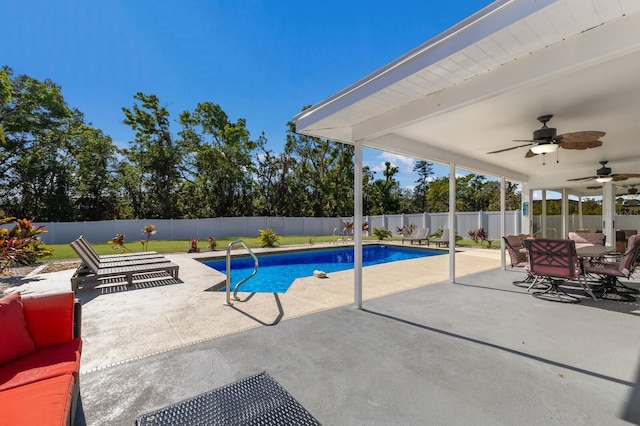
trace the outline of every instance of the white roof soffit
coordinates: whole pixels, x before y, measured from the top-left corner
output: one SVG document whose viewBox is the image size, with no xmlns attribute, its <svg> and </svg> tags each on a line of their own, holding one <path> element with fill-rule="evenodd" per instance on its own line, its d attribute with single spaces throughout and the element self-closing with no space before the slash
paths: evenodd
<svg viewBox="0 0 640 426">
<path fill-rule="evenodd" d="M 557 176 L 548 165 L 556 160 L 548 157 L 546 170 L 532 170 L 533 159 L 523 160 L 525 149 L 487 156 L 487 152 L 510 146 L 511 140 L 529 138 L 532 131 L 541 126 L 534 119 L 539 115 L 550 113 L 556 116 L 549 124 L 561 133 L 582 130 L 605 130 L 608 137 L 626 141 L 629 135 L 640 135 L 640 128 L 631 129 L 625 134 L 611 132 L 621 127 L 619 122 L 638 122 L 617 110 L 613 118 L 614 105 L 609 106 L 611 117 L 604 121 L 597 113 L 608 106 L 604 91 L 618 95 L 637 114 L 637 101 L 640 91 L 636 77 L 640 71 L 640 40 L 637 30 L 640 26 L 640 0 L 503 0 L 495 2 L 438 36 L 340 92 L 295 116 L 296 130 L 301 133 L 351 143 L 361 139 L 365 146 L 415 157 L 447 162 L 520 181 L 548 185 L 553 174 L 555 187 L 580 171 L 566 150 L 561 150 L 561 162 L 568 171 L 566 178 Z M 582 169 L 593 171 L 601 160 L 629 160 L 623 154 L 611 151 L 605 154 L 602 147 L 598 158 L 584 154 Z"/>
</svg>

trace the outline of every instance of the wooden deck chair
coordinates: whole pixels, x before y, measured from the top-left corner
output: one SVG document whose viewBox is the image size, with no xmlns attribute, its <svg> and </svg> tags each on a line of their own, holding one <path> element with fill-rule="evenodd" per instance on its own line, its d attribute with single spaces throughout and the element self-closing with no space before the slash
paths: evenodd
<svg viewBox="0 0 640 426">
<path fill-rule="evenodd" d="M 411 244 L 414 244 L 414 242 L 418 242 L 418 244 L 422 244 L 422 241 L 426 241 L 428 246 L 430 242 L 429 239 L 429 228 L 418 228 L 415 237 L 409 236 L 403 236 L 402 241 L 403 244 L 406 239 L 406 241 L 410 241 Z"/>
<path fill-rule="evenodd" d="M 163 255 L 158 253 L 154 251 L 149 251 L 133 253 L 126 253 L 106 255 L 99 255 L 91 245 L 91 244 L 82 234 L 77 240 L 86 247 L 86 249 L 93 253 L 101 262 L 108 262 L 122 260 L 127 260 L 133 258 L 160 258 L 164 257 Z"/>
<path fill-rule="evenodd" d="M 448 228 L 444 228 L 441 235 L 439 240 L 431 240 L 430 242 L 434 243 L 435 244 L 439 247 L 443 245 L 447 246 L 448 248 L 449 244 L 449 230 Z"/>
<path fill-rule="evenodd" d="M 77 291 L 78 286 L 83 282 L 88 280 L 95 281 L 104 278 L 121 276 L 126 279 L 127 284 L 133 284 L 134 275 L 152 272 L 165 272 L 177 279 L 179 266 L 170 261 L 142 264 L 134 264 L 125 262 L 125 265 L 117 266 L 104 266 L 105 264 L 100 262 L 88 251 L 84 245 L 77 240 L 69 244 L 81 259 L 81 264 L 74 274 L 71 279 L 71 283 L 73 291 Z"/>
<path fill-rule="evenodd" d="M 150 254 L 137 256 L 123 257 L 109 257 L 101 258 L 88 242 L 84 238 L 80 237 L 74 243 L 81 245 L 87 256 L 89 256 L 102 268 L 118 267 L 123 266 L 169 262 L 169 259 L 159 254 Z"/>
</svg>

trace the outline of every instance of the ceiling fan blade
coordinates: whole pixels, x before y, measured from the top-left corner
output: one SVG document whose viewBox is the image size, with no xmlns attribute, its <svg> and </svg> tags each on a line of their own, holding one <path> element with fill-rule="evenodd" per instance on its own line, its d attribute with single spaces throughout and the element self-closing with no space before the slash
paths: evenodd
<svg viewBox="0 0 640 426">
<path fill-rule="evenodd" d="M 530 140 L 512 140 L 512 142 L 518 142 L 522 143 L 523 142 L 527 142 L 531 144 L 533 144 L 541 142 L 542 141 L 534 140 L 528 139 Z"/>
<path fill-rule="evenodd" d="M 602 186 L 600 185 L 598 186 L 588 186 L 587 189 L 592 190 L 598 189 L 602 189 Z"/>
<path fill-rule="evenodd" d="M 560 142 L 560 147 L 564 149 L 585 150 L 585 149 L 594 148 L 602 146 L 602 141 L 595 139 L 596 140 L 576 141 L 566 140 L 562 139 Z"/>
<path fill-rule="evenodd" d="M 596 179 L 599 176 L 591 176 L 587 177 L 583 177 L 579 178 L 567 179 L 567 181 L 588 181 Z"/>
<path fill-rule="evenodd" d="M 532 145 L 531 143 L 523 145 L 507 148 L 490 152 L 486 153 L 489 154 L 493 154 L 508 151 Z"/>
<path fill-rule="evenodd" d="M 556 136 L 556 139 L 563 141 L 574 142 L 586 142 L 594 140 L 597 140 L 602 137 L 606 134 L 606 132 L 598 131 L 581 131 L 577 132 L 567 133 L 561 134 Z"/>
<path fill-rule="evenodd" d="M 525 155 L 525 158 L 531 158 L 539 154 L 534 153 L 530 148 Z"/>
<path fill-rule="evenodd" d="M 619 174 L 614 174 L 611 176 L 623 176 L 627 178 L 639 178 L 640 176 L 640 174 L 636 173 L 621 173 Z M 627 187 L 632 187 L 636 185 L 630 185 Z"/>
</svg>

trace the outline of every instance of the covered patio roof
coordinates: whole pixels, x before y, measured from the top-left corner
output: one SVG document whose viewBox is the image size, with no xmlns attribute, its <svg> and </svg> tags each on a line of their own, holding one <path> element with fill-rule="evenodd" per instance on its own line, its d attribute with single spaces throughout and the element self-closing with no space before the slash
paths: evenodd
<svg viewBox="0 0 640 426">
<path fill-rule="evenodd" d="M 640 152 L 637 141 L 640 130 L 640 82 L 637 77 L 640 73 L 640 2 L 632 0 L 544 0 L 533 2 L 525 0 L 498 0 L 441 34 L 339 92 L 294 117 L 297 132 L 349 143 L 361 142 L 363 146 L 431 161 L 453 164 L 460 168 L 528 184 L 531 189 L 567 189 L 577 195 L 589 194 L 584 183 L 566 181 L 572 178 L 594 175 L 601 161 L 608 161 L 613 173 L 640 173 Z M 559 150 L 557 154 L 547 154 L 545 166 L 541 155 L 525 159 L 526 147 L 490 155 L 486 153 L 518 145 L 513 139 L 531 139 L 533 131 L 542 127 L 535 117 L 553 113 L 549 126 L 557 128 L 557 134 L 587 130 L 605 131 L 602 147 L 585 150 Z M 640 183 L 631 179 L 622 183 Z"/>
</svg>

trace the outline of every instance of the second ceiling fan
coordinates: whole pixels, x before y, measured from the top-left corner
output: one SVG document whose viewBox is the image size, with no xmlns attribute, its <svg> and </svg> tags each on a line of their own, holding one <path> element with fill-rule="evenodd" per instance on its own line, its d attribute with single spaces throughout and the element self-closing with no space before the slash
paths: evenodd
<svg viewBox="0 0 640 426">
<path fill-rule="evenodd" d="M 558 148 L 580 150 L 602 146 L 602 141 L 598 140 L 607 133 L 600 131 L 582 131 L 560 134 L 558 135 L 555 128 L 549 127 L 546 125 L 554 115 L 549 114 L 540 116 L 536 119 L 544 125 L 541 128 L 533 132 L 533 139 L 527 140 L 514 140 L 514 142 L 527 142 L 526 144 L 502 149 L 486 153 L 489 154 L 494 154 L 524 147 L 531 147 L 526 153 L 525 157 L 530 158 L 540 154 L 545 154 L 555 152 Z"/>
<path fill-rule="evenodd" d="M 569 179 L 566 181 L 582 181 L 586 182 L 588 181 L 595 180 L 600 183 L 604 183 L 614 181 L 621 181 L 626 180 L 630 178 L 640 178 L 640 173 L 610 173 L 612 172 L 611 168 L 606 166 L 609 161 L 602 161 L 600 163 L 602 167 L 596 171 L 596 175 L 578 178 Z"/>
</svg>

